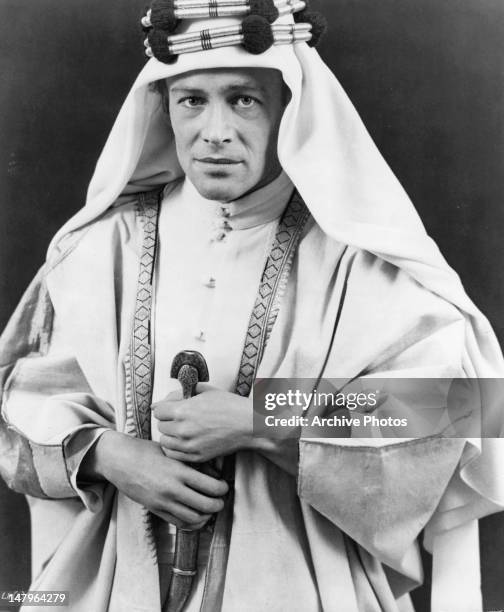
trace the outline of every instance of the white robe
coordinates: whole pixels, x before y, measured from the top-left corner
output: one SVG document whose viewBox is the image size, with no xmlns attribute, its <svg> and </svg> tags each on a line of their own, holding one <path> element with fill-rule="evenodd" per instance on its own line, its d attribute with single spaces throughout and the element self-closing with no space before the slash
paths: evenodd
<svg viewBox="0 0 504 612">
<path fill-rule="evenodd" d="M 33 523 L 41 528 L 34 538 L 38 571 L 32 588 L 71 590 L 74 610 L 159 610 L 159 587 L 154 543 L 147 538 L 140 507 L 110 486 L 98 485 L 82 488 L 67 479 L 68 460 L 75 471 L 83 450 L 64 448 L 69 435 L 87 427 L 114 427 L 123 432 L 126 423 L 124 359 L 129 343 L 142 232 L 133 205 L 125 205 L 72 235 L 64 252 L 46 266 L 45 277 L 57 324 L 49 347 L 18 361 L 5 386 L 3 417 L 30 441 L 41 490 L 58 501 L 34 499 L 31 504 Z M 429 525 L 439 525 L 450 511 L 466 512 L 468 521 L 489 512 L 488 504 L 454 474 L 466 444 L 464 440 L 426 439 L 381 447 L 347 446 L 339 440 L 301 439 L 298 478 L 294 479 L 258 454 L 246 451 L 237 454 L 233 527 L 222 610 L 228 611 L 339 610 L 400 610 L 402 595 L 423 580 L 416 538 L 425 526 L 435 544 L 440 536 Z M 331 241 L 311 219 L 306 226 L 284 293 L 280 312 L 260 367 L 259 376 L 351 378 L 361 373 L 418 376 L 464 376 L 464 319 L 455 307 L 428 291 L 398 269 L 371 254 Z M 19 354 L 20 331 L 30 331 L 31 312 L 40 292 L 37 286 L 27 296 L 4 339 L 4 355 Z M 477 610 L 478 591 L 467 598 L 467 611 Z M 92 430 L 90 444 L 101 429 Z M 457 498 L 450 492 L 456 484 Z"/>
</svg>

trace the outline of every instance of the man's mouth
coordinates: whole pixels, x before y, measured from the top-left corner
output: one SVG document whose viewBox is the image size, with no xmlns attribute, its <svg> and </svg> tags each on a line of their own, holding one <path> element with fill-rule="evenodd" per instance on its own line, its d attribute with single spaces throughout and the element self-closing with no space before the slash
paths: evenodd
<svg viewBox="0 0 504 612">
<path fill-rule="evenodd" d="M 233 159 L 221 157 L 205 157 L 203 158 L 196 158 L 196 161 L 202 163 L 218 165 L 238 165 L 242 161 Z"/>
</svg>

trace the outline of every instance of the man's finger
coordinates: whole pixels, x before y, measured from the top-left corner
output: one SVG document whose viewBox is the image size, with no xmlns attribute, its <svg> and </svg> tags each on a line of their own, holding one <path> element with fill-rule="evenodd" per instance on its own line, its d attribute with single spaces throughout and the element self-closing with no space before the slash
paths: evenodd
<svg viewBox="0 0 504 612">
<path fill-rule="evenodd" d="M 175 412 L 179 402 L 169 402 L 164 400 L 161 402 L 159 402 L 152 405 L 151 408 L 156 418 L 161 421 L 171 421 L 175 420 Z"/>
<path fill-rule="evenodd" d="M 202 393 L 214 390 L 217 390 L 217 388 L 207 382 L 198 382 L 196 387 L 195 394 L 198 395 Z"/>
<path fill-rule="evenodd" d="M 194 457 L 196 454 L 192 451 L 187 449 L 187 443 L 175 435 L 171 435 L 171 433 L 167 434 L 162 434 L 160 437 L 159 442 L 165 454 L 168 454 L 164 451 L 176 452 L 187 457 L 188 456 Z M 191 461 L 195 459 L 187 459 L 187 458 L 182 461 Z M 163 428 L 167 430 L 167 427 Z"/>
<path fill-rule="evenodd" d="M 205 495 L 208 495 L 214 497 L 221 497 L 227 493 L 229 489 L 227 483 L 223 480 L 211 477 L 189 466 L 185 465 L 184 479 L 188 486 Z"/>
<path fill-rule="evenodd" d="M 182 439 L 179 429 L 181 424 L 174 419 L 170 418 L 168 419 L 164 419 L 162 420 L 158 419 L 158 430 L 160 433 L 170 437 Z"/>
<path fill-rule="evenodd" d="M 172 502 L 180 505 L 187 509 L 199 514 L 212 514 L 222 510 L 224 503 L 221 497 L 206 496 L 194 490 L 187 486 L 180 491 L 177 496 L 177 502 Z M 184 518 L 184 520 L 193 521 L 192 517 L 189 519 Z M 179 512 L 174 513 L 179 517 Z M 187 518 L 187 513 L 183 515 Z"/>
<path fill-rule="evenodd" d="M 159 509 L 151 509 L 152 513 L 162 519 L 166 522 L 182 528 L 187 528 L 187 524 L 173 514 L 169 513 Z M 205 522 L 209 519 L 207 518 L 204 522 Z M 208 515 L 209 517 L 212 515 Z"/>
<path fill-rule="evenodd" d="M 175 518 L 174 524 L 177 525 L 177 521 L 192 525 L 198 524 L 209 519 L 214 512 L 213 510 L 207 511 L 201 511 L 182 502 L 171 501 L 166 503 L 166 507 L 157 509 L 155 513 L 158 515 L 161 513 L 171 516 Z"/>
<path fill-rule="evenodd" d="M 161 511 L 152 511 L 155 515 L 159 517 L 165 521 L 185 530 L 198 530 L 205 526 L 209 519 L 210 519 L 211 515 L 206 516 L 200 522 L 189 524 L 183 521 L 171 514 Z"/>
<path fill-rule="evenodd" d="M 179 401 L 183 399 L 183 394 L 182 389 L 177 389 L 170 392 L 166 395 L 164 399 L 167 401 Z"/>
<path fill-rule="evenodd" d="M 190 453 L 186 453 L 178 451 L 163 447 L 163 452 L 165 455 L 167 457 L 183 463 L 197 463 L 202 461 L 197 455 Z"/>
</svg>

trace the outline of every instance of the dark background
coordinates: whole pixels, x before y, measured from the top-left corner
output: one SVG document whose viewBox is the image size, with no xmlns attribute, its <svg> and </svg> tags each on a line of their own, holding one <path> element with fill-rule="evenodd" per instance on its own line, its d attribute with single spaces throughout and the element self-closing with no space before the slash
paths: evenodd
<svg viewBox="0 0 504 612">
<path fill-rule="evenodd" d="M 311 3 L 327 15 L 331 27 L 319 50 L 341 81 L 379 147 L 415 203 L 431 235 L 436 239 L 450 264 L 459 272 L 470 295 L 489 317 L 502 343 L 504 336 L 504 278 L 503 207 L 501 203 L 504 181 L 504 2 L 498 0 L 315 0 Z M 83 205 L 85 193 L 95 162 L 124 97 L 144 60 L 138 22 L 146 0 L 0 0 L 0 267 L 0 328 L 4 325 L 27 284 L 43 260 L 48 241 L 62 223 Z M 0 483 L 0 590 L 26 587 L 29 579 L 29 520 L 24 499 L 11 493 Z M 504 547 L 504 522 L 499 514 L 481 521 L 482 569 L 486 609 L 504 608 L 504 583 L 499 574 L 501 551 Z M 415 595 L 419 610 L 428 610 L 425 589 Z"/>
</svg>

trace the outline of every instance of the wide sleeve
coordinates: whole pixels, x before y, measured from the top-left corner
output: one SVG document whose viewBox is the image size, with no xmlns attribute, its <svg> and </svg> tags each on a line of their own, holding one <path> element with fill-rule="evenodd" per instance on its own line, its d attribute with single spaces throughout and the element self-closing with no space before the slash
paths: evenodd
<svg viewBox="0 0 504 612">
<path fill-rule="evenodd" d="M 53 499 L 80 496 L 86 506 L 91 507 L 98 502 L 96 487 L 81 487 L 77 481 L 78 468 L 86 453 L 106 429 L 114 427 L 114 414 L 111 406 L 93 394 L 76 360 L 64 345 L 44 281 L 44 269 L 41 269 L 23 297 L 0 340 L 0 373 L 2 410 L 0 424 L 0 437 L 3 449 L 0 458 L 0 473 L 9 486 L 16 491 L 33 496 Z"/>
<path fill-rule="evenodd" d="M 417 439 L 369 438 L 310 438 L 302 435 L 300 441 L 300 456 L 298 478 L 298 493 L 301 499 L 328 519 L 380 561 L 403 575 L 413 575 L 415 541 L 423 529 L 431 525 L 454 483 L 458 481 L 461 461 L 471 442 L 463 437 L 444 437 L 440 435 L 428 435 Z M 323 376 L 337 378 L 375 377 L 388 378 L 438 378 L 463 377 L 468 374 L 464 362 L 467 322 L 456 308 L 424 289 L 404 274 L 388 264 L 364 255 L 356 262 L 349 281 L 334 341 Z M 346 354 L 349 362 L 357 355 L 363 356 L 356 371 L 345 373 L 343 362 Z M 472 507 L 463 520 L 469 520 L 482 515 L 481 508 Z"/>
</svg>

